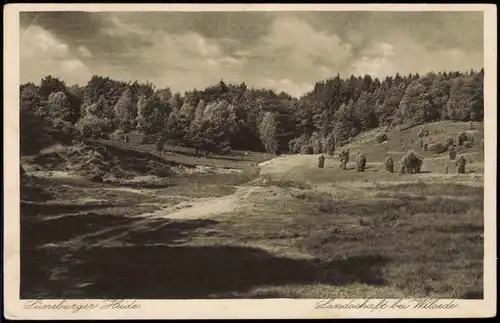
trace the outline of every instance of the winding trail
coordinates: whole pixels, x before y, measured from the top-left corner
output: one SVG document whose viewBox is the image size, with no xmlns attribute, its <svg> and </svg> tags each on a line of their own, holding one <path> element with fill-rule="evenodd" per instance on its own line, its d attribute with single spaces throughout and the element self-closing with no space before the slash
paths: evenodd
<svg viewBox="0 0 500 323">
<path fill-rule="evenodd" d="M 187 221 L 191 220 L 204 219 L 223 214 L 228 214 L 249 204 L 248 198 L 255 192 L 267 189 L 259 186 L 239 186 L 235 193 L 221 197 L 192 199 L 188 201 L 184 201 L 155 211 L 134 216 L 137 220 L 117 226 L 104 228 L 97 231 L 80 235 L 66 241 L 55 243 L 51 243 L 41 246 L 41 248 L 51 248 L 58 247 L 67 248 L 71 250 L 100 246 L 110 246 L 116 244 L 124 245 L 119 240 L 133 232 L 148 230 L 156 230 L 171 223 L 170 221 L 163 221 L 155 226 L 155 222 L 159 219 L 165 219 L 177 221 Z M 295 155 L 291 156 L 283 156 L 258 164 L 261 169 L 261 174 L 269 174 L 284 173 L 304 164 L 309 164 L 313 165 L 316 157 L 313 155 Z M 109 190 L 118 190 L 131 192 L 139 194 L 149 194 L 147 190 L 124 188 L 109 188 Z"/>
<path fill-rule="evenodd" d="M 135 216 L 136 220 L 120 225 L 101 229 L 95 232 L 84 234 L 67 241 L 55 244 L 50 243 L 41 247 L 63 247 L 73 249 L 95 246 L 108 246 L 115 243 L 124 243 L 117 241 L 133 232 L 155 230 L 171 223 L 170 221 L 158 221 L 158 219 L 164 219 L 176 221 L 185 221 L 211 218 L 218 215 L 227 214 L 252 204 L 250 197 L 254 193 L 264 193 L 270 188 L 263 186 L 238 186 L 235 193 L 221 197 L 192 199 L 162 208 L 156 211 Z M 275 175 L 289 173 L 300 167 L 317 167 L 317 155 L 285 155 L 263 162 L 258 165 L 261 169 L 260 175 Z M 373 183 L 357 182 L 346 182 L 344 186 L 340 184 L 336 185 L 345 189 L 359 189 L 365 186 L 373 186 Z M 482 185 L 482 176 L 463 176 L 462 182 L 473 185 Z M 121 190 L 148 195 L 149 190 L 110 188 L 110 190 Z M 454 175 L 432 174 L 421 174 L 426 177 L 454 178 Z M 331 185 L 316 185 L 316 189 L 332 191 Z"/>
<path fill-rule="evenodd" d="M 251 194 L 262 188 L 250 186 L 240 186 L 236 192 L 230 195 L 214 198 L 204 198 L 181 202 L 177 204 L 149 213 L 134 216 L 134 218 L 140 218 L 140 220 L 101 230 L 94 232 L 81 235 L 66 241 L 60 242 L 56 244 L 50 243 L 40 247 L 45 248 L 61 247 L 76 250 L 82 248 L 101 246 L 109 246 L 115 243 L 121 238 L 125 237 L 132 232 L 147 230 L 156 230 L 171 223 L 167 221 L 154 226 L 156 220 L 161 219 L 167 219 L 184 221 L 211 217 L 215 215 L 225 214 L 240 208 L 245 207 L 246 201 Z M 120 241 L 119 245 L 124 245 Z"/>
</svg>

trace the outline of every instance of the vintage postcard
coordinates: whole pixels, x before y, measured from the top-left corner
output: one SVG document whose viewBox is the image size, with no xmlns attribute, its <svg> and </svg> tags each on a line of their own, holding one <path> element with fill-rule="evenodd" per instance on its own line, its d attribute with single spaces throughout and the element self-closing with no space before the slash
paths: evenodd
<svg viewBox="0 0 500 323">
<path fill-rule="evenodd" d="M 8 4 L 4 12 L 4 316 L 10 319 L 121 319 L 248 318 L 491 317 L 496 315 L 496 212 L 497 78 L 496 6 L 481 4 L 313 4 Z"/>
</svg>

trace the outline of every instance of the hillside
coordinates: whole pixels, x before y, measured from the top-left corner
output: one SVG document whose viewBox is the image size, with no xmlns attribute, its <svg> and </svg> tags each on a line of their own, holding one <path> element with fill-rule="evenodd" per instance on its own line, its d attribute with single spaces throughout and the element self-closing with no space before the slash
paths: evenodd
<svg viewBox="0 0 500 323">
<path fill-rule="evenodd" d="M 452 137 L 455 141 L 457 135 L 461 132 L 474 132 L 474 142 L 470 147 L 463 145 L 458 148 L 458 155 L 462 153 L 469 162 L 471 167 L 479 172 L 483 170 L 482 165 L 484 161 L 484 150 L 481 143 L 484 139 L 484 127 L 482 122 L 475 122 L 471 131 L 469 122 L 459 122 L 441 121 L 443 122 L 430 123 L 409 128 L 401 127 L 395 127 L 387 132 L 384 131 L 386 127 L 382 127 L 361 133 L 353 138 L 351 144 L 347 146 L 351 148 L 351 154 L 355 154 L 359 151 L 366 155 L 368 163 L 374 162 L 382 164 L 388 155 L 398 162 L 405 153 L 412 149 L 426 160 L 432 160 L 431 164 L 424 161 L 423 170 L 441 173 L 445 165 L 448 165 L 450 170 L 454 169 L 454 162 L 449 159 L 447 151 L 439 153 L 435 153 L 431 151 L 425 151 L 420 146 L 419 140 L 422 139 L 424 143 L 445 143 L 447 138 Z M 388 138 L 386 142 L 378 143 L 376 137 L 378 133 L 386 133 Z M 426 129 L 430 135 L 420 138 L 418 135 L 421 128 Z"/>
</svg>

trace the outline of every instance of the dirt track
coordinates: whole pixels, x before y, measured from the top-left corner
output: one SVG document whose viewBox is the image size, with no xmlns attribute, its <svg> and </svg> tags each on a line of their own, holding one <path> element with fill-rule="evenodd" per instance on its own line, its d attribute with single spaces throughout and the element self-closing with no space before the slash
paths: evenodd
<svg viewBox="0 0 500 323">
<path fill-rule="evenodd" d="M 262 175 L 287 173 L 297 167 L 315 167 L 317 163 L 318 155 L 284 155 L 259 164 L 259 166 L 261 169 L 260 174 Z"/>
<path fill-rule="evenodd" d="M 141 220 L 130 223 L 100 230 L 75 237 L 70 240 L 55 244 L 50 243 L 41 247 L 61 247 L 73 249 L 78 249 L 83 247 L 98 246 L 109 246 L 117 243 L 122 244 L 119 240 L 132 232 L 144 230 L 151 230 L 151 224 L 158 219 L 186 220 L 201 219 L 221 214 L 228 213 L 232 211 L 245 206 L 245 202 L 251 194 L 265 188 L 257 186 L 240 186 L 235 193 L 226 196 L 211 198 L 203 198 L 186 201 L 149 213 L 145 213 L 137 216 Z M 108 190 L 117 190 L 132 191 L 139 194 L 147 194 L 141 190 L 113 188 Z M 160 228 L 163 225 L 155 226 L 155 230 Z M 269 167 L 263 166 L 265 170 Z"/>
<path fill-rule="evenodd" d="M 232 194 L 220 197 L 193 199 L 169 206 L 150 213 L 146 213 L 136 216 L 141 219 L 132 223 L 104 229 L 91 233 L 76 237 L 68 241 L 58 244 L 59 246 L 73 248 L 79 248 L 85 246 L 109 246 L 132 232 L 144 230 L 151 230 L 151 226 L 154 221 L 158 219 L 169 219 L 178 221 L 204 219 L 223 214 L 227 214 L 238 209 L 251 205 L 251 201 L 250 196 L 255 193 L 265 193 L 271 188 L 264 186 L 239 186 L 236 192 Z M 288 173 L 299 167 L 317 167 L 317 155 L 286 155 L 258 164 L 261 169 L 260 175 L 275 175 Z M 421 174 L 429 178 L 433 177 L 437 180 L 443 179 L 443 177 L 454 177 L 454 175 L 434 174 Z M 473 180 L 472 176 L 464 176 L 462 181 L 467 181 L 471 185 L 482 185 L 481 181 Z M 351 189 L 358 184 L 361 185 L 373 185 L 373 183 L 357 182 L 346 182 L 347 187 L 342 187 Z M 317 189 L 331 190 L 331 185 L 316 185 Z M 148 194 L 140 190 L 122 189 L 132 191 L 143 194 Z M 48 247 L 54 247 L 53 243 L 45 246 Z M 155 226 L 155 230 L 158 229 L 163 225 Z"/>
</svg>

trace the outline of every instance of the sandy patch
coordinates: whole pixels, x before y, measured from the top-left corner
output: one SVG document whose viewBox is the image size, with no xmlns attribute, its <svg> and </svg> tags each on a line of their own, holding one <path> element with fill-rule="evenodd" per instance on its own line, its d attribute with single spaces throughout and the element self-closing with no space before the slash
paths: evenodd
<svg viewBox="0 0 500 323">
<path fill-rule="evenodd" d="M 63 171 L 26 171 L 28 175 L 37 177 L 46 178 L 60 178 L 73 179 L 82 178 L 84 177 L 78 175 L 71 172 Z"/>
</svg>

